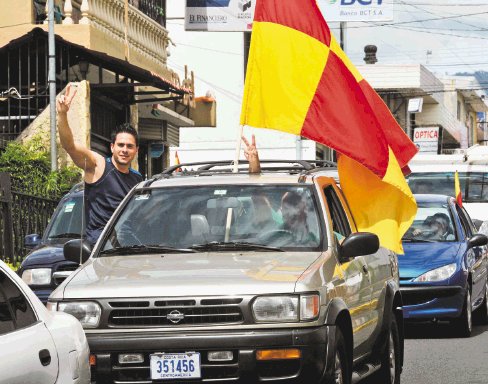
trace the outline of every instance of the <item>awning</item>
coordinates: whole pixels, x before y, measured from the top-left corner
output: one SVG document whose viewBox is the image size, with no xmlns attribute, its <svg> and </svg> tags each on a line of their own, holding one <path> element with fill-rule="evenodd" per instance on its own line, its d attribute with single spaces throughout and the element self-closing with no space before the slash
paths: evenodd
<svg viewBox="0 0 488 384">
<path fill-rule="evenodd" d="M 134 81 L 134 83 L 127 83 L 125 86 L 129 87 L 142 86 L 142 85 L 156 88 L 181 97 L 193 94 L 192 90 L 181 86 L 173 81 L 153 72 L 143 69 L 128 62 L 108 55 L 102 52 L 92 50 L 80 45 L 71 42 L 55 34 L 56 43 L 69 46 L 71 51 L 91 64 L 96 65 L 115 73 L 120 74 Z M 0 54 L 4 53 L 11 49 L 27 43 L 34 40 L 39 37 L 43 37 L 47 39 L 49 33 L 38 27 L 20 37 L 12 40 L 8 43 L 0 48 Z M 105 84 L 93 84 L 94 87 L 100 86 L 106 88 L 112 86 L 122 87 L 123 85 L 117 85 L 110 83 Z M 160 92 L 155 91 L 155 94 Z"/>
</svg>

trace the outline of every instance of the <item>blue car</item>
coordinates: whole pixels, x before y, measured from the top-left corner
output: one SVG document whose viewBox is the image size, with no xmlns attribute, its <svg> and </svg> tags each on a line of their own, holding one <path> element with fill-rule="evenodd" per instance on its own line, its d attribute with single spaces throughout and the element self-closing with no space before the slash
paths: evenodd
<svg viewBox="0 0 488 384">
<path fill-rule="evenodd" d="M 487 278 L 488 258 L 487 249 L 488 237 L 478 233 L 472 221 L 464 208 L 458 206 L 454 198 L 442 195 L 419 195 L 415 195 L 418 207 L 418 212 L 412 225 L 403 237 L 404 255 L 399 255 L 400 286 L 404 305 L 403 308 L 405 321 L 449 320 L 460 336 L 469 337 L 472 330 L 472 315 L 475 310 L 483 323 L 488 323 L 488 282 Z"/>
<path fill-rule="evenodd" d="M 21 264 L 18 273 L 44 304 L 51 293 L 68 275 L 78 268 L 79 264 L 66 260 L 63 253 L 63 247 L 66 242 L 73 239 L 80 238 L 82 229 L 83 195 L 83 184 L 79 183 L 73 189 L 61 199 L 42 237 L 37 234 L 26 235 L 24 243 L 25 247 L 32 249 Z"/>
</svg>

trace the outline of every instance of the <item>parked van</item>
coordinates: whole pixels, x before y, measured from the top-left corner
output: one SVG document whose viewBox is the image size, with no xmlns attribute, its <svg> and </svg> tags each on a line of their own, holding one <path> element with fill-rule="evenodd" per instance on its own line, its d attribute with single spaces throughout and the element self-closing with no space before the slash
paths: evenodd
<svg viewBox="0 0 488 384">
<path fill-rule="evenodd" d="M 414 194 L 431 193 L 455 196 L 454 182 L 455 172 L 457 170 L 459 174 L 461 192 L 464 206 L 475 223 L 479 227 L 484 221 L 488 221 L 488 146 L 483 146 L 477 145 L 464 150 L 459 150 L 453 154 L 445 155 L 419 154 L 414 157 L 409 164 L 412 173 L 408 177 L 409 186 Z"/>
</svg>

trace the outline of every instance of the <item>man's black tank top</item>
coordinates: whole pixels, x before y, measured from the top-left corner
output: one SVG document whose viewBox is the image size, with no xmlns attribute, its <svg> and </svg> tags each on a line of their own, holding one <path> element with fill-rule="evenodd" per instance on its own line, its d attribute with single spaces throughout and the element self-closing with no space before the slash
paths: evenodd
<svg viewBox="0 0 488 384">
<path fill-rule="evenodd" d="M 138 183 L 143 180 L 142 175 L 131 168 L 128 174 L 117 171 L 110 158 L 107 157 L 104 172 L 100 179 L 94 183 L 85 183 L 85 198 L 86 238 L 91 244 L 95 244 L 106 224 L 117 207 L 130 190 Z"/>
</svg>

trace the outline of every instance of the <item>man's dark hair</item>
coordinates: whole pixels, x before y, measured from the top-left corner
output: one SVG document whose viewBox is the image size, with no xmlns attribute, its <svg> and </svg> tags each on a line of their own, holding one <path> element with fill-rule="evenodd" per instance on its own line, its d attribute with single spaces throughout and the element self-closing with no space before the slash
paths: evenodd
<svg viewBox="0 0 488 384">
<path fill-rule="evenodd" d="M 116 127 L 116 129 L 112 132 L 111 137 L 111 143 L 115 145 L 115 141 L 116 137 L 119 133 L 126 133 L 130 134 L 135 138 L 136 146 L 139 146 L 139 143 L 138 134 L 134 127 L 133 127 L 128 123 L 123 123 Z"/>
</svg>

